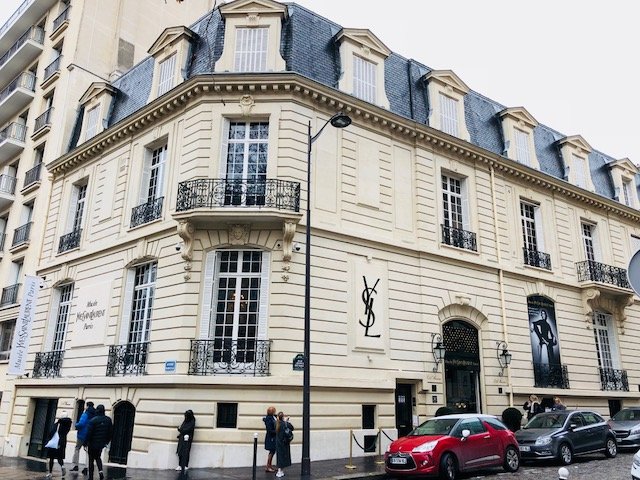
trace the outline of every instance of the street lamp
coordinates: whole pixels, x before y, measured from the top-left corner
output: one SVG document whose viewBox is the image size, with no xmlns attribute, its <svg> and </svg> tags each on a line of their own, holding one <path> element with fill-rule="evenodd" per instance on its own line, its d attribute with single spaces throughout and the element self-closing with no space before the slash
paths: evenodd
<svg viewBox="0 0 640 480">
<path fill-rule="evenodd" d="M 319 130 L 315 135 L 311 135 L 311 120 L 308 124 L 308 134 L 307 139 L 308 143 L 307 158 L 307 194 L 306 217 L 306 239 L 305 262 L 305 292 L 304 315 L 304 358 L 303 381 L 303 404 L 302 419 L 303 423 L 302 442 L 301 480 L 309 480 L 311 475 L 310 466 L 310 334 L 311 330 L 310 311 L 310 270 L 311 258 L 310 254 L 311 222 L 311 159 L 312 145 L 329 123 L 336 128 L 345 128 L 351 124 L 351 118 L 343 112 L 338 112 L 331 117 Z"/>
</svg>

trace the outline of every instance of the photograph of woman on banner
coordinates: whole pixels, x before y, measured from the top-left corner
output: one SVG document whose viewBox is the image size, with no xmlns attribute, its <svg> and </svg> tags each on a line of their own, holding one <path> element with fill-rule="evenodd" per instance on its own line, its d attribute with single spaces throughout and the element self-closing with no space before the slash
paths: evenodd
<svg viewBox="0 0 640 480">
<path fill-rule="evenodd" d="M 559 363 L 558 341 L 554 332 L 555 326 L 555 319 L 550 319 L 546 309 L 540 308 L 537 319 L 530 318 L 530 329 L 535 337 L 535 345 L 532 338 L 532 346 L 534 346 L 534 350 L 533 354 L 535 363 L 554 365 Z"/>
</svg>

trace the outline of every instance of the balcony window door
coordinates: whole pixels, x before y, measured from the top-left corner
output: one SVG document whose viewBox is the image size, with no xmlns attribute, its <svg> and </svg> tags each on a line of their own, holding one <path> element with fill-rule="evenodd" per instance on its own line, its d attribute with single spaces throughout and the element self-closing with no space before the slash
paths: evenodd
<svg viewBox="0 0 640 480">
<path fill-rule="evenodd" d="M 597 352 L 598 364 L 601 369 L 614 369 L 618 368 L 615 352 L 616 350 L 614 342 L 615 336 L 613 329 L 614 320 L 612 315 L 599 311 L 594 311 L 593 318 L 593 328 Z"/>
<path fill-rule="evenodd" d="M 140 190 L 139 203 L 133 210 L 130 226 L 133 227 L 161 218 L 164 196 L 165 171 L 167 156 L 168 146 L 165 144 L 161 146 L 147 151 L 142 174 L 142 181 Z"/>
<path fill-rule="evenodd" d="M 587 223 L 581 223 L 582 231 L 582 237 L 584 249 L 585 257 L 587 261 L 592 262 L 596 261 L 595 229 L 595 225 Z"/>
<path fill-rule="evenodd" d="M 73 284 L 68 284 L 58 288 L 59 297 L 58 304 L 55 327 L 53 333 L 52 345 L 51 350 L 57 352 L 64 351 L 69 316 L 73 294 Z"/>
<path fill-rule="evenodd" d="M 132 272 L 133 276 L 133 296 L 129 321 L 127 341 L 127 345 L 137 345 L 145 343 L 149 341 L 157 271 L 157 263 L 154 262 L 136 266 Z"/>
</svg>

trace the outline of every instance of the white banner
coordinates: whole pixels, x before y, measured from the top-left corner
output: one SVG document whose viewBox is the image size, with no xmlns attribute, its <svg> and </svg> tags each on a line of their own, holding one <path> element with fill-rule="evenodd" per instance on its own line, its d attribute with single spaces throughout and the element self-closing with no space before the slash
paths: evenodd
<svg viewBox="0 0 640 480">
<path fill-rule="evenodd" d="M 72 347 L 80 347 L 92 345 L 103 345 L 105 341 L 106 329 L 112 291 L 112 280 L 108 279 L 101 282 L 87 285 L 81 285 L 78 291 L 75 322 L 72 339 L 71 343 Z"/>
<path fill-rule="evenodd" d="M 13 341 L 9 361 L 8 374 L 13 375 L 23 375 L 25 371 L 28 350 L 35 313 L 37 297 L 43 280 L 39 277 L 35 276 L 25 276 L 23 295 L 15 328 Z"/>
</svg>

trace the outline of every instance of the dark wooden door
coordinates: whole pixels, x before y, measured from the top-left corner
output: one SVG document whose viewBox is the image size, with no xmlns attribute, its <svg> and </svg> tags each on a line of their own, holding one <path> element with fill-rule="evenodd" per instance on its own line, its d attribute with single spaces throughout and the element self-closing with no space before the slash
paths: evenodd
<svg viewBox="0 0 640 480">
<path fill-rule="evenodd" d="M 113 463 L 124 464 L 126 465 L 127 461 L 128 453 L 131 449 L 135 416 L 135 408 L 130 402 L 124 401 L 119 403 L 114 407 L 113 420 L 113 435 L 111 445 L 109 452 L 109 461 Z"/>
</svg>

